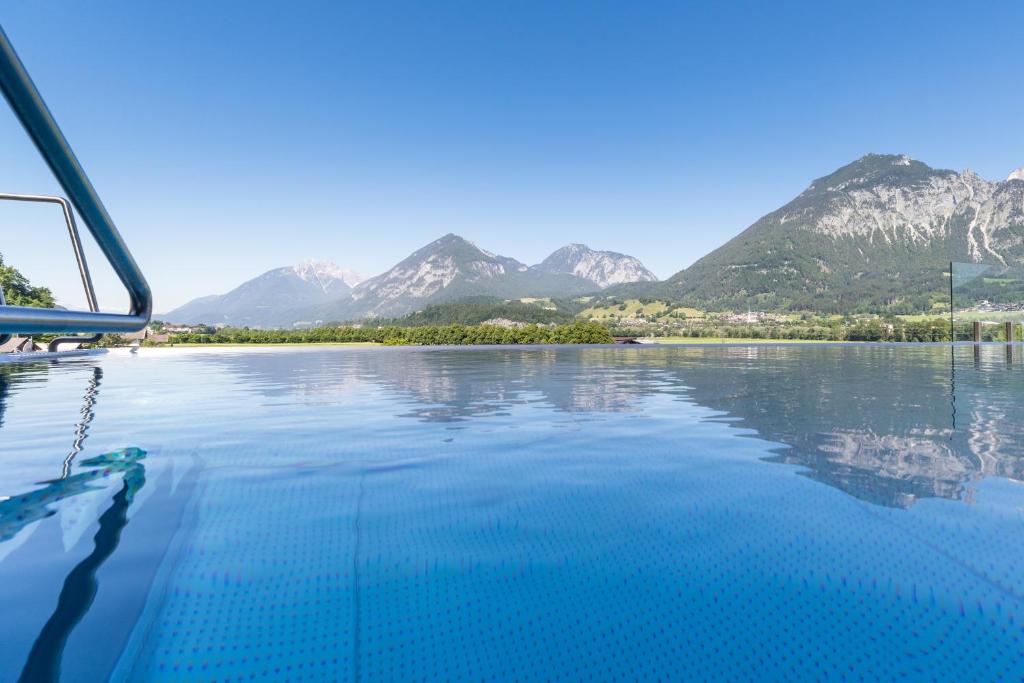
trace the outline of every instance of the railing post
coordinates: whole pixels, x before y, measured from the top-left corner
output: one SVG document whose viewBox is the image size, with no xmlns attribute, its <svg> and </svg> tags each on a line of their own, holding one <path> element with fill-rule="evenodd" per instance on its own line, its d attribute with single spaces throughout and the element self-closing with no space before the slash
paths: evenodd
<svg viewBox="0 0 1024 683">
<path fill-rule="evenodd" d="M 982 341 L 982 325 L 980 321 L 975 321 L 973 324 L 973 342 L 977 343 Z"/>
<path fill-rule="evenodd" d="M 1007 343 L 1011 343 L 1014 342 L 1014 322 L 1005 322 L 1005 338 Z"/>
</svg>

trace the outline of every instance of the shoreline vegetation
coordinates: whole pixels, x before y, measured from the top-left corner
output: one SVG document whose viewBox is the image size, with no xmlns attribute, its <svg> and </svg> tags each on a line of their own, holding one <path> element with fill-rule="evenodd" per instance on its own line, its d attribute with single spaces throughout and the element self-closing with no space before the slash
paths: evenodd
<svg viewBox="0 0 1024 683">
<path fill-rule="evenodd" d="M 194 345 L 227 344 L 371 344 L 400 346 L 528 344 L 612 344 L 614 339 L 608 328 L 598 323 L 578 321 L 570 324 L 547 327 L 534 324 L 515 327 L 482 324 L 469 326 L 460 324 L 411 327 L 356 327 L 348 326 L 311 328 L 303 330 L 256 330 L 244 328 L 222 328 L 209 334 L 189 333 L 171 335 L 169 343 Z"/>
<path fill-rule="evenodd" d="M 743 345 L 795 345 L 839 345 L 848 344 L 853 342 L 805 340 L 790 340 L 739 338 L 735 339 L 725 338 L 703 338 L 667 337 L 665 338 L 643 338 L 631 347 L 647 347 L 681 345 L 686 346 Z M 182 348 L 201 348 L 258 346 L 263 347 L 371 347 L 394 346 L 458 346 L 458 344 L 386 344 L 374 342 L 173 342 L 175 343 L 142 344 L 147 347 Z M 511 344 L 497 343 L 493 344 L 460 344 L 464 346 L 486 346 L 490 345 L 523 346 L 540 346 L 548 343 L 524 344 Z M 615 342 L 601 342 L 590 345 L 612 344 Z M 549 345 L 565 344 L 553 342 Z M 119 344 L 111 348 L 125 346 Z M 588 345 L 572 343 L 570 345 Z"/>
<path fill-rule="evenodd" d="M 511 326 L 488 324 L 469 325 L 457 324 L 409 327 L 393 326 L 327 326 L 296 330 L 269 330 L 229 327 L 171 334 L 166 342 L 142 341 L 145 346 L 182 346 L 291 345 L 362 345 L 417 346 L 585 344 L 613 344 L 618 336 L 631 338 L 645 344 L 755 344 L 778 343 L 793 344 L 871 342 L 945 342 L 971 339 L 972 324 L 958 322 L 951 331 L 949 319 L 934 318 L 889 323 L 877 320 L 845 324 L 837 322 L 831 325 L 740 325 L 695 327 L 666 334 L 639 333 L 635 330 L 619 329 L 593 321 L 578 321 L 568 324 L 547 326 L 534 324 Z M 983 341 L 1004 341 L 1002 326 L 986 326 L 983 330 Z M 118 335 L 108 335 L 99 345 L 111 347 L 128 345 L 129 341 Z"/>
<path fill-rule="evenodd" d="M 734 341 L 741 339 L 756 341 L 832 342 L 945 342 L 971 340 L 973 336 L 973 323 L 959 321 L 951 325 L 948 317 L 916 320 L 881 320 L 859 321 L 852 324 L 838 323 L 827 325 L 735 325 L 720 327 L 700 327 L 687 330 L 681 334 L 677 332 L 663 335 L 654 334 L 654 338 L 669 338 L 688 341 L 699 341 L 707 338 Z M 982 326 L 982 341 L 1005 341 L 1003 324 L 991 324 Z M 1021 337 L 1021 324 L 1015 326 L 1016 339 Z M 620 333 L 613 329 L 613 334 Z"/>
<path fill-rule="evenodd" d="M 680 328 L 653 331 L 650 336 L 654 339 L 663 338 L 699 342 L 705 339 L 767 341 L 822 342 L 930 342 L 951 341 L 952 335 L 959 339 L 970 338 L 971 324 L 956 324 L 951 332 L 949 317 L 925 319 L 914 321 L 894 320 L 888 321 L 881 319 L 846 321 L 841 320 L 783 321 L 765 323 L 695 324 Z M 612 326 L 612 333 L 618 335 L 629 329 Z M 987 331 L 990 335 L 997 335 L 998 331 L 990 327 Z"/>
</svg>

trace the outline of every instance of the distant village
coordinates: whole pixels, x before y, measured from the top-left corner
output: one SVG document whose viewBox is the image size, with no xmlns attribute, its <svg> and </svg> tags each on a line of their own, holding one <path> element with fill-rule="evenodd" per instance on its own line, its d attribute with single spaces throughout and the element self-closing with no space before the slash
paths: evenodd
<svg viewBox="0 0 1024 683">
<path fill-rule="evenodd" d="M 724 313 L 711 315 L 707 319 L 713 319 L 716 323 L 734 325 L 761 325 L 782 324 L 787 322 L 787 317 L 783 315 L 761 311 L 749 311 L 745 313 Z M 641 330 L 650 330 L 654 328 L 661 328 L 668 329 L 679 325 L 677 321 L 672 323 L 644 317 L 627 317 L 625 318 L 614 318 L 614 327 L 619 328 Z"/>
<path fill-rule="evenodd" d="M 1000 303 L 992 302 L 984 299 L 979 301 L 976 305 L 966 309 L 963 309 L 959 312 L 1024 312 L 1024 302 Z"/>
<path fill-rule="evenodd" d="M 161 322 L 155 321 L 142 330 L 136 332 L 108 335 L 107 339 L 114 341 L 117 346 L 125 346 L 140 345 L 144 342 L 155 344 L 168 343 L 174 334 L 198 333 L 210 331 L 209 327 L 202 325 L 168 325 Z M 44 353 L 52 351 L 69 351 L 82 348 L 83 342 L 62 342 L 55 349 L 51 349 L 48 337 L 18 336 L 13 336 L 0 345 L 0 353 Z"/>
</svg>

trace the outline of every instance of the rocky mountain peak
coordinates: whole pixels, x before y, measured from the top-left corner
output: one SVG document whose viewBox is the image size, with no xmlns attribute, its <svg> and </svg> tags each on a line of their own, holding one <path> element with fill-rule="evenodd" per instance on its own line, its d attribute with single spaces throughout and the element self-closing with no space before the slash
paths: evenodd
<svg viewBox="0 0 1024 683">
<path fill-rule="evenodd" d="M 416 251 L 387 271 L 360 284 L 352 293 L 353 310 L 357 310 L 362 315 L 399 315 L 425 301 L 458 293 L 464 296 L 487 289 L 495 282 L 510 275 L 526 271 L 528 267 L 514 259 L 497 255 L 482 249 L 463 237 L 449 233 Z"/>
<path fill-rule="evenodd" d="M 331 281 L 340 280 L 350 287 L 355 286 L 367 278 L 353 270 L 339 266 L 332 262 L 315 260 L 311 258 L 292 267 L 293 272 L 304 281 L 317 283 L 325 291 L 331 289 Z"/>
<path fill-rule="evenodd" d="M 858 188 L 882 183 L 895 185 L 924 180 L 935 174 L 951 174 L 951 171 L 939 171 L 905 154 L 878 154 L 870 153 L 826 176 L 816 179 L 803 194 L 808 195 L 841 192 L 845 192 Z"/>
<path fill-rule="evenodd" d="M 448 233 L 435 240 L 427 245 L 428 248 L 432 246 L 443 247 L 457 245 L 463 245 L 477 248 L 474 243 L 467 239 L 454 233 Z"/>
<path fill-rule="evenodd" d="M 448 259 L 453 263 L 461 265 L 476 262 L 480 264 L 490 264 L 502 271 L 513 271 L 526 270 L 526 266 L 514 259 L 498 255 L 481 248 L 471 241 L 453 233 L 448 233 L 418 250 L 396 266 L 396 268 L 425 260 L 437 261 L 441 259 Z"/>
<path fill-rule="evenodd" d="M 667 281 L 674 296 L 699 307 L 741 308 L 749 306 L 845 312 L 855 307 L 915 311 L 929 310 L 941 298 L 944 285 L 941 274 L 950 261 L 986 262 L 1001 265 L 1024 265 L 1024 248 L 1019 235 L 1024 226 L 1024 182 L 991 182 L 974 173 L 934 169 L 905 155 L 869 154 L 819 179 L 794 200 L 761 218 L 732 240 Z"/>
<path fill-rule="evenodd" d="M 589 281 L 601 288 L 616 284 L 651 281 L 657 280 L 656 276 L 634 257 L 615 252 L 594 250 L 583 244 L 572 243 L 557 250 L 532 269 L 543 272 L 573 275 Z"/>
<path fill-rule="evenodd" d="M 1009 174 L 1006 181 L 1019 180 L 1024 181 L 1024 165 Z"/>
</svg>

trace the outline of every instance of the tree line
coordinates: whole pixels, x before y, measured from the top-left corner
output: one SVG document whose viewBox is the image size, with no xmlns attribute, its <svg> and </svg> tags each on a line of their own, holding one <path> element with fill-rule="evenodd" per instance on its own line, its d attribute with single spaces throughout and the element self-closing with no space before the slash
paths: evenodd
<svg viewBox="0 0 1024 683">
<path fill-rule="evenodd" d="M 243 328 L 222 328 L 210 334 L 186 333 L 171 335 L 170 343 L 211 344 L 227 343 L 236 344 L 329 343 L 376 343 L 388 345 L 482 345 L 505 344 L 606 344 L 615 342 L 607 327 L 598 323 L 578 321 L 571 324 L 546 327 L 531 324 L 520 327 L 507 327 L 492 325 L 463 325 L 459 324 L 412 327 L 387 326 L 379 327 L 329 326 L 300 330 L 266 330 Z"/>
<path fill-rule="evenodd" d="M 676 329 L 668 328 L 654 335 L 697 338 L 762 339 L 825 341 L 908 342 L 942 342 L 972 340 L 973 323 L 957 323 L 951 328 L 949 318 L 932 318 L 920 320 L 880 320 L 858 321 L 851 324 L 838 321 L 827 324 L 745 324 L 723 325 L 694 325 Z M 982 341 L 1003 341 L 1004 327 L 1000 325 L 986 325 L 982 329 Z M 638 334 L 636 329 L 612 327 L 612 334 Z M 1018 324 L 1016 334 L 1019 339 L 1022 331 Z"/>
</svg>

